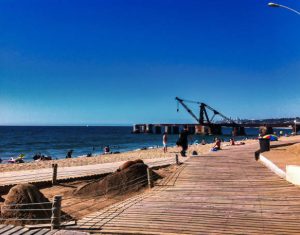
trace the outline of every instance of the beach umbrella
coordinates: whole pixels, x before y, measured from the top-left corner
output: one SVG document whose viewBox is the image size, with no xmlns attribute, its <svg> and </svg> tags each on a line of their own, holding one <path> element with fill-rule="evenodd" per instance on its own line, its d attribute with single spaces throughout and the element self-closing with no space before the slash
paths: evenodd
<svg viewBox="0 0 300 235">
<path fill-rule="evenodd" d="M 21 154 L 17 157 L 20 158 L 24 158 L 25 156 L 25 154 Z"/>
<path fill-rule="evenodd" d="M 272 134 L 269 134 L 262 137 L 265 139 L 269 139 L 271 141 L 278 141 L 278 137 L 277 136 Z"/>
</svg>

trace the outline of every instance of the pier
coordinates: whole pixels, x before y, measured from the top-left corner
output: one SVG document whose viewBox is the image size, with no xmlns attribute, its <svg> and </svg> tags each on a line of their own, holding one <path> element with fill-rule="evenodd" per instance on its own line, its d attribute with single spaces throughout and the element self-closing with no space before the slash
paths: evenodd
<svg viewBox="0 0 300 235">
<path fill-rule="evenodd" d="M 258 133 L 269 134 L 274 134 L 274 128 L 290 128 L 295 132 L 300 130 L 300 123 L 294 124 L 296 123 L 290 123 L 267 124 L 255 123 L 245 123 L 241 124 L 233 125 L 227 123 L 213 124 L 191 124 L 193 123 L 185 124 L 134 124 L 133 127 L 132 133 L 137 134 L 161 134 L 165 132 L 169 134 L 179 134 L 186 126 L 190 134 L 211 135 L 222 135 L 222 127 L 232 128 L 232 136 L 242 136 L 247 135 L 246 128 L 258 128 Z"/>
<path fill-rule="evenodd" d="M 179 103 L 187 111 L 196 122 L 187 124 L 134 124 L 132 133 L 139 134 L 137 133 L 160 134 L 164 132 L 171 134 L 179 134 L 184 127 L 186 127 L 190 134 L 215 135 L 222 135 L 222 127 L 232 128 L 232 136 L 242 136 L 246 135 L 245 128 L 258 128 L 260 133 L 264 135 L 267 134 L 273 134 L 273 128 L 291 128 L 295 133 L 300 130 L 300 123 L 294 122 L 270 123 L 252 122 L 248 122 L 238 123 L 223 114 L 210 106 L 202 102 L 193 101 L 185 100 L 177 97 L 174 99 L 178 102 L 177 113 L 179 110 Z M 196 116 L 186 103 L 194 103 L 199 105 L 199 117 Z M 221 121 L 213 121 L 217 116 L 223 120 Z"/>
<path fill-rule="evenodd" d="M 222 125 L 216 124 L 205 125 L 193 124 L 134 124 L 132 133 L 137 134 L 143 133 L 152 134 L 161 134 L 165 132 L 169 134 L 178 134 L 186 127 L 188 131 L 190 134 L 217 135 L 222 135 Z M 234 135 L 245 135 L 245 130 L 243 127 L 235 126 L 232 129 L 233 136 Z"/>
</svg>

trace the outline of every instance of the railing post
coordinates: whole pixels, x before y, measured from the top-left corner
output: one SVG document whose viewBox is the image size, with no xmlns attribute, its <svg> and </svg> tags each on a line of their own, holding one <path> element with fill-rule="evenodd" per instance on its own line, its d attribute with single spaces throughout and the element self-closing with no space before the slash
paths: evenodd
<svg viewBox="0 0 300 235">
<path fill-rule="evenodd" d="M 175 155 L 176 164 L 179 165 L 180 164 L 179 161 L 178 154 Z"/>
<path fill-rule="evenodd" d="M 148 166 L 147 171 L 148 184 L 149 188 L 152 188 L 154 186 L 153 181 L 152 175 L 152 171 Z"/>
<path fill-rule="evenodd" d="M 61 222 L 61 204 L 62 196 L 55 195 L 53 199 L 52 209 L 51 224 L 51 230 L 55 229 L 59 229 Z"/>
<path fill-rule="evenodd" d="M 53 171 L 52 178 L 52 185 L 56 185 L 57 183 L 57 171 L 58 165 L 56 164 L 52 164 Z"/>
</svg>

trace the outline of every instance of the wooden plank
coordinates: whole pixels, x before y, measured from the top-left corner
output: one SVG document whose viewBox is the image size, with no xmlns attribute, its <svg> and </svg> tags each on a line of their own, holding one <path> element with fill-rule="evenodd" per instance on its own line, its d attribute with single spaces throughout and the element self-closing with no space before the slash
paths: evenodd
<svg viewBox="0 0 300 235">
<path fill-rule="evenodd" d="M 35 235 L 45 235 L 49 233 L 50 231 L 50 229 L 38 229 L 36 230 L 32 230 L 37 232 L 33 233 Z"/>
<path fill-rule="evenodd" d="M 0 234 L 1 234 L 13 228 L 15 226 L 11 225 L 7 225 L 3 227 L 0 229 Z"/>
<path fill-rule="evenodd" d="M 13 235 L 17 233 L 18 231 L 22 230 L 22 227 L 20 226 L 17 226 L 13 227 L 9 230 L 3 233 L 0 234 L 7 235 Z"/>
<path fill-rule="evenodd" d="M 24 234 L 27 235 L 32 235 L 37 233 L 42 229 L 32 229 L 34 230 L 29 230 Z"/>
<path fill-rule="evenodd" d="M 14 234 L 15 235 L 22 235 L 27 233 L 28 231 L 28 229 L 23 227 L 21 227 L 23 228 Z"/>
</svg>

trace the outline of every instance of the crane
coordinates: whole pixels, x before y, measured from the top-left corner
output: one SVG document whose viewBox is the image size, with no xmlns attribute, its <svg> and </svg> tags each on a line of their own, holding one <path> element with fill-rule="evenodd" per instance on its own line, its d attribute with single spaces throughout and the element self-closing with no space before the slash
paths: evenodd
<svg viewBox="0 0 300 235">
<path fill-rule="evenodd" d="M 175 97 L 175 101 L 176 99 L 179 105 L 179 102 L 186 110 L 196 121 L 198 124 L 202 125 L 204 124 L 213 125 L 213 118 L 214 120 L 215 116 L 219 116 L 223 118 L 223 120 L 227 123 L 229 123 L 235 126 L 240 126 L 232 120 L 210 106 L 202 102 L 188 100 L 182 99 L 178 97 Z M 199 119 L 193 112 L 185 103 L 191 103 L 198 104 L 200 108 Z M 207 110 L 207 109 L 211 111 L 213 114 L 213 115 L 210 119 Z M 177 107 L 177 112 L 179 111 L 179 107 Z"/>
</svg>

